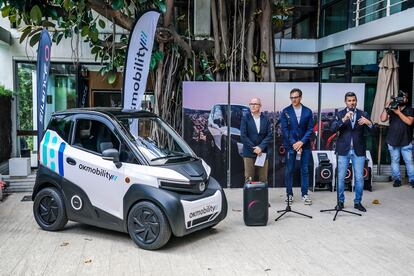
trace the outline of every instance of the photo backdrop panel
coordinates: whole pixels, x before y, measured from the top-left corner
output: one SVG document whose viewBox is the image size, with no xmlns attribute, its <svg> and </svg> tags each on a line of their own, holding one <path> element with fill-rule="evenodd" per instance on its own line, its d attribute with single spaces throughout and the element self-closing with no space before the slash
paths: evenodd
<svg viewBox="0 0 414 276">
<path fill-rule="evenodd" d="M 280 116 L 283 109 L 291 104 L 290 97 L 290 91 L 294 88 L 299 88 L 302 92 L 302 99 L 301 103 L 313 111 L 315 125 L 313 130 L 317 130 L 318 114 L 318 97 L 319 83 L 275 83 L 275 124 L 274 128 L 275 150 L 274 156 L 275 172 L 275 187 L 285 187 L 284 179 L 285 165 L 285 149 L 283 146 L 283 142 L 281 128 L 279 121 Z M 296 167 L 296 171 L 293 183 L 294 187 L 300 187 L 300 162 L 297 162 Z M 317 143 L 316 134 L 311 141 L 312 149 L 316 149 Z"/>
<path fill-rule="evenodd" d="M 227 130 L 226 119 L 228 107 L 228 82 L 183 82 L 183 132 L 185 141 L 189 144 L 195 153 L 200 157 L 211 167 L 212 171 L 211 175 L 219 182 L 222 187 L 227 187 L 227 173 L 228 167 L 226 157 L 223 153 L 226 149 L 222 147 L 222 139 L 225 142 Z"/>
<path fill-rule="evenodd" d="M 231 108 L 230 125 L 231 142 L 230 151 L 230 183 L 231 183 L 230 187 L 239 188 L 243 187 L 245 181 L 244 176 L 244 164 L 242 156 L 242 150 L 243 146 L 240 140 L 240 124 L 242 116 L 250 112 L 249 103 L 251 98 L 256 97 L 260 98 L 262 104 L 261 111 L 264 115 L 269 117 L 272 123 L 275 115 L 274 110 L 274 83 L 256 82 L 234 82 L 230 84 L 230 110 Z M 269 168 L 268 173 L 268 183 L 269 187 L 274 187 L 273 174 L 273 155 L 274 157 L 273 143 L 270 143 L 268 151 Z"/>
<path fill-rule="evenodd" d="M 323 83 L 321 89 L 321 109 L 320 122 L 321 128 L 320 132 L 321 150 L 334 150 L 336 143 L 336 133 L 331 128 L 337 112 L 345 108 L 345 104 L 344 95 L 348 92 L 354 92 L 357 96 L 357 108 L 363 110 L 364 108 L 365 84 L 361 83 Z"/>
</svg>

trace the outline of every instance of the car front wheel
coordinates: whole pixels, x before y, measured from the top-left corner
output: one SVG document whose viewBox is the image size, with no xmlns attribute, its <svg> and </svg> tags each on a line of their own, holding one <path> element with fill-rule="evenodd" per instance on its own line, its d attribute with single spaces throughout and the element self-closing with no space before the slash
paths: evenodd
<svg viewBox="0 0 414 276">
<path fill-rule="evenodd" d="M 55 188 L 48 187 L 41 190 L 36 196 L 34 200 L 33 209 L 34 217 L 39 226 L 43 229 L 47 231 L 56 231 L 62 229 L 66 224 L 68 220 L 67 218 L 64 201 L 62 196 L 59 191 Z"/>
<path fill-rule="evenodd" d="M 169 241 L 171 234 L 171 229 L 166 217 L 160 208 L 148 201 L 143 201 L 135 204 L 130 211 L 128 217 L 128 231 L 132 240 L 141 248 L 148 250 L 153 250 L 158 249 L 165 245 Z"/>
</svg>

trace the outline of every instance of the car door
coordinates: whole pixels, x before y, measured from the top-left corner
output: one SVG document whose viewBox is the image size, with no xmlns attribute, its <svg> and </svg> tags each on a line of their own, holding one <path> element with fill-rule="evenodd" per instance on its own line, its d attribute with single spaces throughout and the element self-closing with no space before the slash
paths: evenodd
<svg viewBox="0 0 414 276">
<path fill-rule="evenodd" d="M 76 117 L 75 122 L 72 144 L 64 153 L 65 171 L 65 178 L 82 189 L 85 192 L 93 206 L 121 219 L 123 219 L 123 197 L 124 191 L 122 185 L 124 181 L 124 167 L 117 168 L 113 161 L 102 159 L 102 153 L 105 149 L 114 148 L 119 151 L 121 144 L 113 126 L 109 121 L 97 118 L 90 119 L 90 117 Z"/>
</svg>

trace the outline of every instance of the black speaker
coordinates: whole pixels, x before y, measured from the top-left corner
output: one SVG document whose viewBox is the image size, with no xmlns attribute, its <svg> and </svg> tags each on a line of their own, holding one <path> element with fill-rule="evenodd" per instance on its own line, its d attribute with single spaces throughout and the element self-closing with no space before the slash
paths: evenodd
<svg viewBox="0 0 414 276">
<path fill-rule="evenodd" d="M 268 219 L 268 188 L 266 183 L 260 182 L 248 182 L 244 184 L 243 195 L 243 215 L 244 221 L 247 226 L 266 226 Z"/>
<path fill-rule="evenodd" d="M 372 192 L 372 183 L 371 185 L 372 172 L 371 167 L 368 166 L 368 160 L 366 160 L 364 166 L 363 174 L 364 178 L 364 190 L 368 190 L 368 191 Z"/>
<path fill-rule="evenodd" d="M 319 153 L 317 154 L 318 162 L 318 167 L 315 168 L 315 187 L 319 189 L 330 189 L 332 188 L 333 174 L 333 168 L 332 164 L 329 159 L 327 153 Z"/>
</svg>

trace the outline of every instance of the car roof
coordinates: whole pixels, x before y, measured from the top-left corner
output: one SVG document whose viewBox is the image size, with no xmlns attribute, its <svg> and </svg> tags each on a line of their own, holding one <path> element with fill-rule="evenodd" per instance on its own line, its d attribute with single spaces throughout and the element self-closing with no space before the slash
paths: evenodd
<svg viewBox="0 0 414 276">
<path fill-rule="evenodd" d="M 123 116 L 127 117 L 131 116 L 138 117 L 158 117 L 155 114 L 147 111 L 143 111 L 131 110 L 123 111 L 122 108 L 106 107 L 92 107 L 90 108 L 79 108 L 69 109 L 62 111 L 55 112 L 51 115 L 53 116 L 66 115 L 89 114 L 91 115 L 96 114 L 94 115 L 101 114 L 106 115 L 110 117 L 114 117 Z"/>
</svg>

